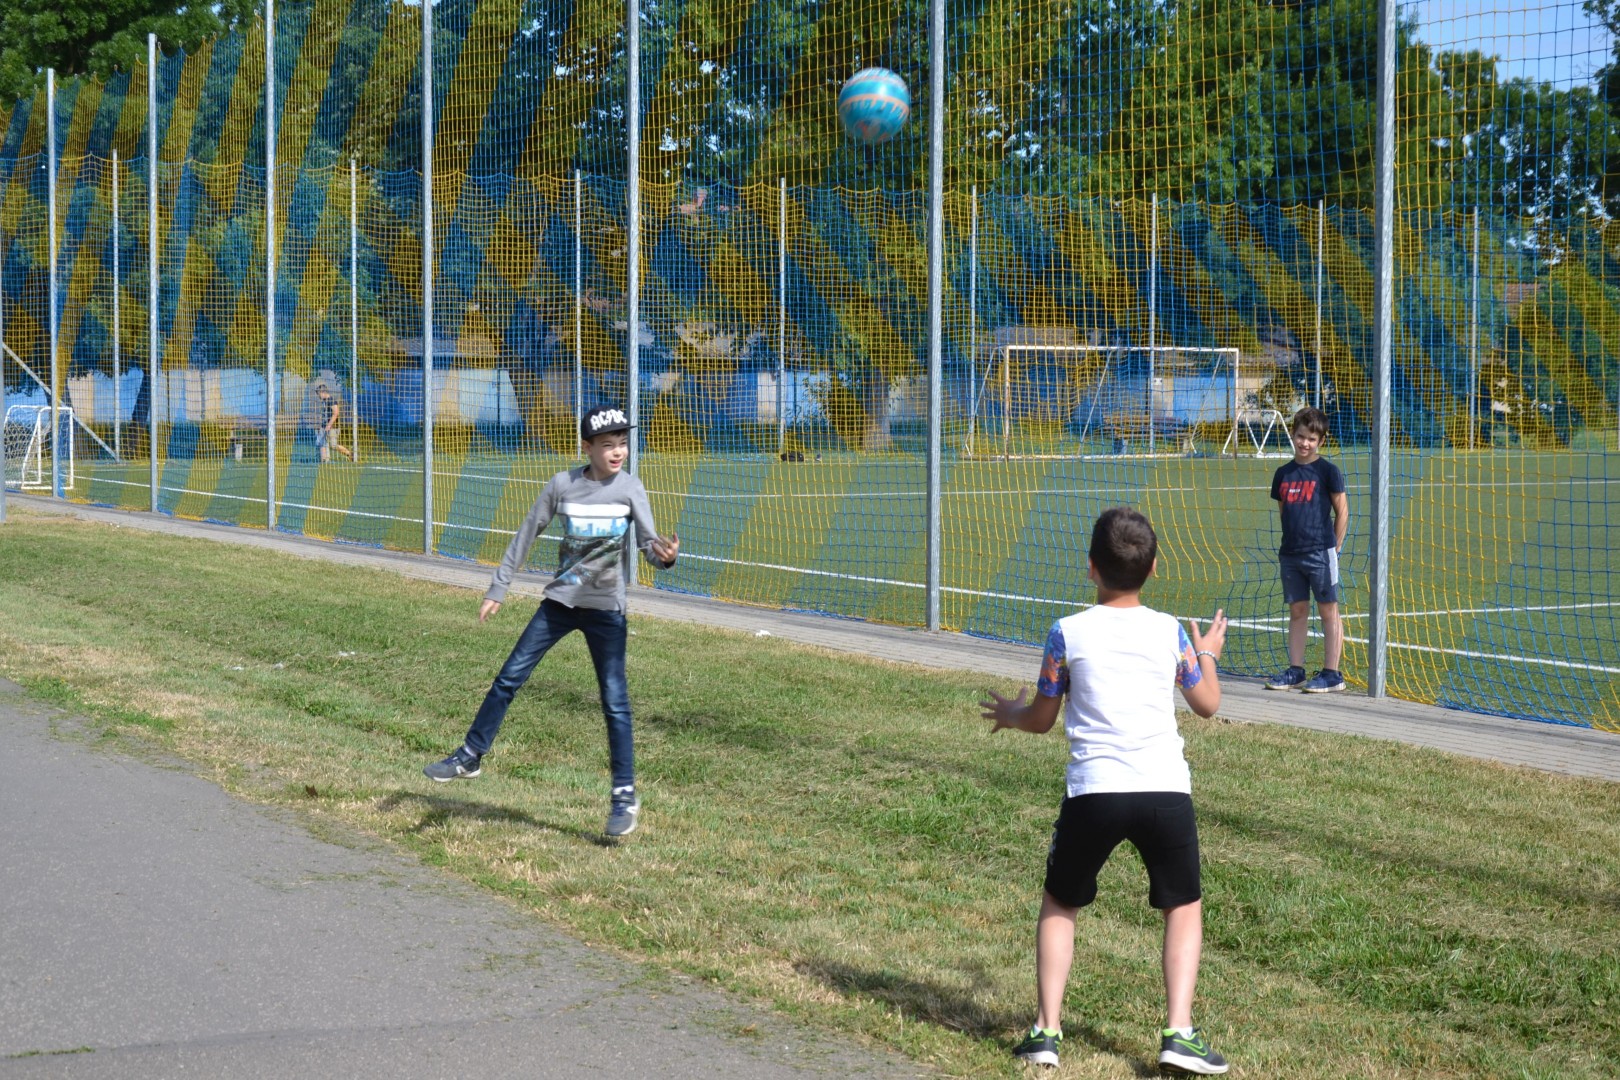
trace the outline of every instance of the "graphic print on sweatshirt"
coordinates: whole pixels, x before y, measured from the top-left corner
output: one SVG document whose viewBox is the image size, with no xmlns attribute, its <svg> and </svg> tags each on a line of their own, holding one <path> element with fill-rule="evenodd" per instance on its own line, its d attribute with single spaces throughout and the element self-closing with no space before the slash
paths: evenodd
<svg viewBox="0 0 1620 1080">
<path fill-rule="evenodd" d="M 564 502 L 560 508 L 565 532 L 559 548 L 558 580 L 567 584 L 611 585 L 617 578 L 628 532 L 631 508 L 627 503 L 584 504 Z"/>
</svg>

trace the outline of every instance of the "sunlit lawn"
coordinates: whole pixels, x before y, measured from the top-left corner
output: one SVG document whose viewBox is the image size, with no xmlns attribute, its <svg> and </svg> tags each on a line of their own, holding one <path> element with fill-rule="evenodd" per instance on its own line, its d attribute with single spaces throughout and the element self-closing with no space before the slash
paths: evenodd
<svg viewBox="0 0 1620 1080">
<path fill-rule="evenodd" d="M 975 710 L 983 679 L 883 664 L 744 635 L 635 618 L 630 660 L 645 825 L 620 846 L 599 839 L 607 804 L 606 748 L 591 666 L 577 637 L 550 655 L 519 699 L 479 781 L 435 786 L 419 767 L 453 747 L 533 604 L 520 600 L 480 627 L 475 595 L 382 574 L 17 511 L 0 531 L 0 672 L 101 721 L 109 732 L 171 748 L 235 793 L 370 832 L 515 900 L 587 940 L 721 983 L 823 1026 L 873 1040 L 958 1075 L 1016 1072 L 1007 1049 L 1033 1013 L 1033 922 L 1048 831 L 1062 793 L 1063 740 L 988 735 Z M 1387 743 L 1184 717 L 1206 860 L 1207 952 L 1196 1017 L 1243 1076 L 1612 1076 L 1620 1049 L 1620 803 L 1613 785 L 1492 766 Z M 1101 901 L 1082 917 L 1062 1077 L 1135 1077 L 1153 1060 L 1161 1009 L 1157 916 L 1147 908 L 1141 864 L 1122 851 L 1106 869 Z"/>
</svg>

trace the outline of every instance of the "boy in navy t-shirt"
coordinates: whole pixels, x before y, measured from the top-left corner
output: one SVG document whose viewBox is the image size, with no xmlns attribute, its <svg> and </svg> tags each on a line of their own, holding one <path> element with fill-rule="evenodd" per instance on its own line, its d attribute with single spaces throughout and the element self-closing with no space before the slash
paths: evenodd
<svg viewBox="0 0 1620 1080">
<path fill-rule="evenodd" d="M 1340 669 L 1344 632 L 1338 606 L 1339 560 L 1348 525 L 1348 505 L 1343 473 L 1318 453 L 1327 432 L 1327 417 L 1320 410 L 1308 407 L 1297 412 L 1290 427 L 1295 457 L 1275 471 L 1270 495 L 1279 505 L 1282 534 L 1279 561 L 1284 597 L 1289 606 L 1288 668 L 1265 684 L 1267 689 L 1327 693 L 1343 691 L 1346 683 Z M 1311 596 L 1316 600 L 1324 638 L 1324 660 L 1322 670 L 1307 680 L 1304 661 Z"/>
</svg>

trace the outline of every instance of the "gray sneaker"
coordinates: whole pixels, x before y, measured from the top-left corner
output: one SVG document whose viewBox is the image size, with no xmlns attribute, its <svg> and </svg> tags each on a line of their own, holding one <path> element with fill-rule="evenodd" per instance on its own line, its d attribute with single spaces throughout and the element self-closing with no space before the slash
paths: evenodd
<svg viewBox="0 0 1620 1080">
<path fill-rule="evenodd" d="M 611 797 L 611 807 L 605 830 L 606 836 L 619 837 L 627 835 L 635 830 L 640 807 L 639 798 L 633 785 L 613 789 Z"/>
<path fill-rule="evenodd" d="M 465 746 L 463 746 L 443 760 L 426 765 L 423 770 L 426 776 L 438 782 L 447 782 L 457 779 L 470 779 L 478 777 L 481 772 L 481 756 L 472 752 Z"/>
</svg>

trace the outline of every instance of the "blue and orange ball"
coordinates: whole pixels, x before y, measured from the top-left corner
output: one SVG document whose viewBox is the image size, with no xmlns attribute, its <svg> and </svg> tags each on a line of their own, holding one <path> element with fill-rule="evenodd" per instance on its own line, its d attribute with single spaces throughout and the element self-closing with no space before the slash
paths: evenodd
<svg viewBox="0 0 1620 1080">
<path fill-rule="evenodd" d="M 856 73 L 843 84 L 838 101 L 839 115 L 850 136 L 862 144 L 875 146 L 890 140 L 900 131 L 909 116 L 911 101 L 906 83 L 897 73 L 884 68 L 867 68 Z"/>
</svg>

